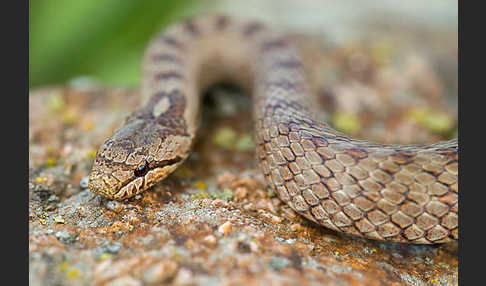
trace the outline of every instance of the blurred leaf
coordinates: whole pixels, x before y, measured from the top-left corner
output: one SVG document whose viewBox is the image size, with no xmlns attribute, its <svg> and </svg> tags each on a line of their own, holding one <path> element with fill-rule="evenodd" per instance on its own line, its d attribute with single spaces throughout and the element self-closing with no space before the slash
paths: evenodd
<svg viewBox="0 0 486 286">
<path fill-rule="evenodd" d="M 138 84 L 141 58 L 146 44 L 154 34 L 167 24 L 177 19 L 180 15 L 195 0 L 162 0 L 128 1 L 108 0 L 98 1 L 94 0 L 72 1 L 40 0 L 30 0 L 29 45 L 29 63 L 30 87 L 51 83 L 58 83 L 66 81 L 76 76 L 86 75 L 93 76 L 107 83 L 120 84 Z"/>
</svg>

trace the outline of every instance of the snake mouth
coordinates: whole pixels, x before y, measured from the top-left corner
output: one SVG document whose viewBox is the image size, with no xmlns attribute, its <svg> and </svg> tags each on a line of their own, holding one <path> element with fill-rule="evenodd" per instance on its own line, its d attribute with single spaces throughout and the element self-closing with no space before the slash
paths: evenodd
<svg viewBox="0 0 486 286">
<path fill-rule="evenodd" d="M 166 177 L 176 169 L 184 160 L 184 157 L 176 156 L 175 158 L 167 160 L 158 161 L 154 161 L 147 164 L 147 170 L 140 172 L 138 169 L 134 172 L 138 172 L 138 176 L 133 179 L 123 183 L 118 191 L 113 196 L 114 199 L 120 200 L 134 196 L 149 188 L 153 185 L 158 181 Z"/>
<path fill-rule="evenodd" d="M 173 165 L 183 161 L 185 159 L 179 156 L 176 156 L 175 158 L 167 160 L 157 161 L 153 161 L 153 162 L 149 164 L 149 170 L 151 170 L 157 168 L 162 168 L 164 167 Z"/>
</svg>

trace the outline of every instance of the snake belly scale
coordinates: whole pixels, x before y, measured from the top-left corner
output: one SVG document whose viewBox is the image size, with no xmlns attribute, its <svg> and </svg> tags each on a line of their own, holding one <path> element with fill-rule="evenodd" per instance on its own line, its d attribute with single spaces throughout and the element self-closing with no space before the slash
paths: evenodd
<svg viewBox="0 0 486 286">
<path fill-rule="evenodd" d="M 257 158 L 267 183 L 285 203 L 298 213 L 318 224 L 340 232 L 372 239 L 423 244 L 447 242 L 458 239 L 458 140 L 454 140 L 425 145 L 387 145 L 354 139 L 336 131 L 327 124 L 316 120 L 313 110 L 315 98 L 300 51 L 284 32 L 271 29 L 259 22 L 238 20 L 225 15 L 212 15 L 189 19 L 171 26 L 153 39 L 144 55 L 142 77 L 143 105 L 126 118 L 122 125 L 98 150 L 89 179 L 90 191 L 111 199 L 121 200 L 135 195 L 147 189 L 176 169 L 187 157 L 194 141 L 199 119 L 200 96 L 205 89 L 217 82 L 229 81 L 238 85 L 252 95 L 254 130 Z"/>
</svg>

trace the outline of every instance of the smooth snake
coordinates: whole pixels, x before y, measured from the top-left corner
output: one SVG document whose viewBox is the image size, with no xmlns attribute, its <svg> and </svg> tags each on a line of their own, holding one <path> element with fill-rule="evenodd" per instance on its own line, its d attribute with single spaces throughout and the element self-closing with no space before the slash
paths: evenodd
<svg viewBox="0 0 486 286">
<path fill-rule="evenodd" d="M 271 29 L 259 22 L 238 20 L 224 15 L 212 15 L 189 19 L 171 26 L 153 39 L 143 56 L 142 89 L 143 103 L 99 149 L 89 179 L 89 188 L 95 193 L 111 199 L 121 200 L 139 194 L 167 176 L 185 160 L 191 151 L 200 117 L 200 96 L 209 86 L 222 81 L 229 81 L 238 85 L 252 95 L 254 128 L 257 158 L 267 183 L 285 203 L 298 213 L 319 224 L 334 230 L 371 239 L 424 244 L 446 242 L 458 239 L 458 139 L 426 145 L 387 145 L 354 139 L 335 130 L 315 117 L 315 92 L 299 50 L 286 33 Z"/>
</svg>

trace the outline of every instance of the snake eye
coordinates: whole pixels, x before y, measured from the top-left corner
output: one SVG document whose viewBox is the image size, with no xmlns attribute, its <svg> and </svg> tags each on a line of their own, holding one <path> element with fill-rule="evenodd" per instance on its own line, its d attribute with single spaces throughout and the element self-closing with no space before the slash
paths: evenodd
<svg viewBox="0 0 486 286">
<path fill-rule="evenodd" d="M 144 176 L 147 173 L 148 169 L 147 162 L 145 161 L 141 161 L 137 166 L 134 172 L 135 176 L 140 177 L 140 176 Z"/>
</svg>

